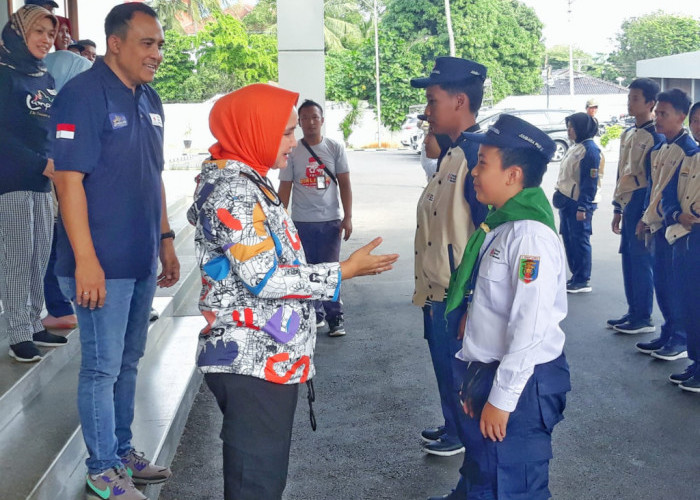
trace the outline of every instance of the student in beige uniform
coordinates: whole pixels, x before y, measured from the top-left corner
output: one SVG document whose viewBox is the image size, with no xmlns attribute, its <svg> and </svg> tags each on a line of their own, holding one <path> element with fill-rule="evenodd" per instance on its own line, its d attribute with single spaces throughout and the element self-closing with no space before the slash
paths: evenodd
<svg viewBox="0 0 700 500">
<path fill-rule="evenodd" d="M 483 85 L 486 75 L 486 68 L 478 63 L 454 57 L 438 57 L 429 77 L 412 79 L 411 86 L 426 89 L 426 118 L 442 147 L 437 169 L 418 201 L 415 243 L 415 288 L 413 303 L 423 309 L 425 337 L 428 342 L 440 394 L 444 425 L 423 430 L 421 437 L 425 442 L 424 451 L 441 457 L 464 452 L 463 441 L 458 434 L 458 419 L 465 417 L 459 404 L 456 385 L 452 375 L 454 357 L 460 346 L 460 339 L 448 336 L 444 301 L 451 273 L 459 264 L 468 238 L 485 218 L 487 208 L 477 200 L 469 172 L 476 164 L 479 145 L 463 138 L 462 131 L 477 131 L 476 118 L 483 96 Z M 463 477 L 456 490 L 463 490 Z"/>
<path fill-rule="evenodd" d="M 654 282 L 657 302 L 665 321 L 659 338 L 653 340 L 661 347 L 649 353 L 655 358 L 670 361 L 687 357 L 686 333 L 682 327 L 678 293 L 674 277 L 672 246 L 666 238 L 666 224 L 662 199 L 663 191 L 687 157 L 695 151 L 697 145 L 683 127 L 691 103 L 689 98 L 682 90 L 672 89 L 658 94 L 655 110 L 655 126 L 657 131 L 665 136 L 667 142 L 659 144 L 653 148 L 650 157 L 650 177 L 644 214 L 637 230 L 640 236 L 645 235 L 650 242 L 654 259 Z"/>
<path fill-rule="evenodd" d="M 672 245 L 672 261 L 674 269 L 682 269 L 683 277 L 677 276 L 676 288 L 679 292 L 679 303 L 682 326 L 687 335 L 687 352 L 691 362 L 683 372 L 671 374 L 669 380 L 689 392 L 700 393 L 700 373 L 698 369 L 700 358 L 700 298 L 700 288 L 697 283 L 700 278 L 700 148 L 691 156 L 687 156 L 663 192 L 662 201 L 664 216 L 667 226 L 665 237 Z M 700 140 L 700 101 L 691 108 L 689 120 L 692 132 L 696 141 Z"/>
<path fill-rule="evenodd" d="M 650 333 L 656 331 L 651 319 L 653 304 L 653 285 L 652 256 L 642 241 L 637 238 L 635 233 L 637 225 L 642 216 L 647 185 L 648 185 L 646 169 L 651 149 L 665 139 L 655 131 L 652 112 L 656 103 L 656 96 L 660 89 L 656 82 L 647 78 L 639 78 L 630 83 L 628 98 L 628 113 L 635 118 L 635 124 L 624 131 L 621 137 L 616 186 L 613 199 L 614 213 L 611 225 L 613 233 L 620 235 L 620 252 L 622 260 L 623 285 L 628 308 L 626 313 L 619 318 L 607 320 L 607 327 L 626 334 Z M 636 347 L 644 352 L 650 352 L 661 347 L 639 342 Z"/>
</svg>

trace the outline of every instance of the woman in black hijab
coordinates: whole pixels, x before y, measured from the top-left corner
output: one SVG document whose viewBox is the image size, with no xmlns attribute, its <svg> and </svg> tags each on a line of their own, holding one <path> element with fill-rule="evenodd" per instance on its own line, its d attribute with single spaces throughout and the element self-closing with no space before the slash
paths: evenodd
<svg viewBox="0 0 700 500">
<path fill-rule="evenodd" d="M 567 283 L 567 293 L 581 293 L 593 291 L 590 285 L 592 261 L 592 251 L 590 241 L 593 213 L 597 207 L 595 200 L 598 185 L 602 155 L 600 149 L 593 139 L 598 129 L 598 122 L 586 113 L 581 112 L 570 115 L 566 119 L 569 138 L 575 143 L 567 152 L 560 165 L 560 171 L 553 200 L 554 206 L 559 209 L 560 219 L 560 230 L 565 248 L 569 267 L 572 274 L 571 278 Z"/>
</svg>

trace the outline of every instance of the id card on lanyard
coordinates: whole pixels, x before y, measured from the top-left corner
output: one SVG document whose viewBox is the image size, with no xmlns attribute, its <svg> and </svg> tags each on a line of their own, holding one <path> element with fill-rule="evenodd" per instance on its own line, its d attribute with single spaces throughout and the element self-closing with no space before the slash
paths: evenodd
<svg viewBox="0 0 700 500">
<path fill-rule="evenodd" d="M 316 185 L 317 189 L 321 190 L 325 190 L 327 187 L 326 178 L 324 174 L 322 173 L 321 175 L 316 177 Z"/>
</svg>

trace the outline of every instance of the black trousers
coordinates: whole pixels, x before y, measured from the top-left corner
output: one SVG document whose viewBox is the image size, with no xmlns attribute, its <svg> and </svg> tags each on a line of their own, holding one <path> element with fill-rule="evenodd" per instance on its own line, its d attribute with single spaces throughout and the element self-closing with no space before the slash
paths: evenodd
<svg viewBox="0 0 700 500">
<path fill-rule="evenodd" d="M 224 500 L 280 500 L 286 484 L 292 428 L 298 393 L 298 384 L 285 385 L 272 383 L 250 376 L 220 373 L 205 374 L 205 381 L 215 396 L 224 418 L 220 436 L 223 444 Z"/>
</svg>

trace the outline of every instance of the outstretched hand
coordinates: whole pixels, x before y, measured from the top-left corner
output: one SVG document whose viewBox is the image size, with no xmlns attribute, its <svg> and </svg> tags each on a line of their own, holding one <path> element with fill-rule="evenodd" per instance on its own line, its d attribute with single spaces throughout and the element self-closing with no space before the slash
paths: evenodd
<svg viewBox="0 0 700 500">
<path fill-rule="evenodd" d="M 382 243 L 382 237 L 377 237 L 369 243 L 352 253 L 347 260 L 340 263 L 341 269 L 342 279 L 349 279 L 358 276 L 371 275 L 375 275 L 391 269 L 399 256 L 398 254 L 391 254 L 373 255 L 370 253 Z"/>
</svg>

